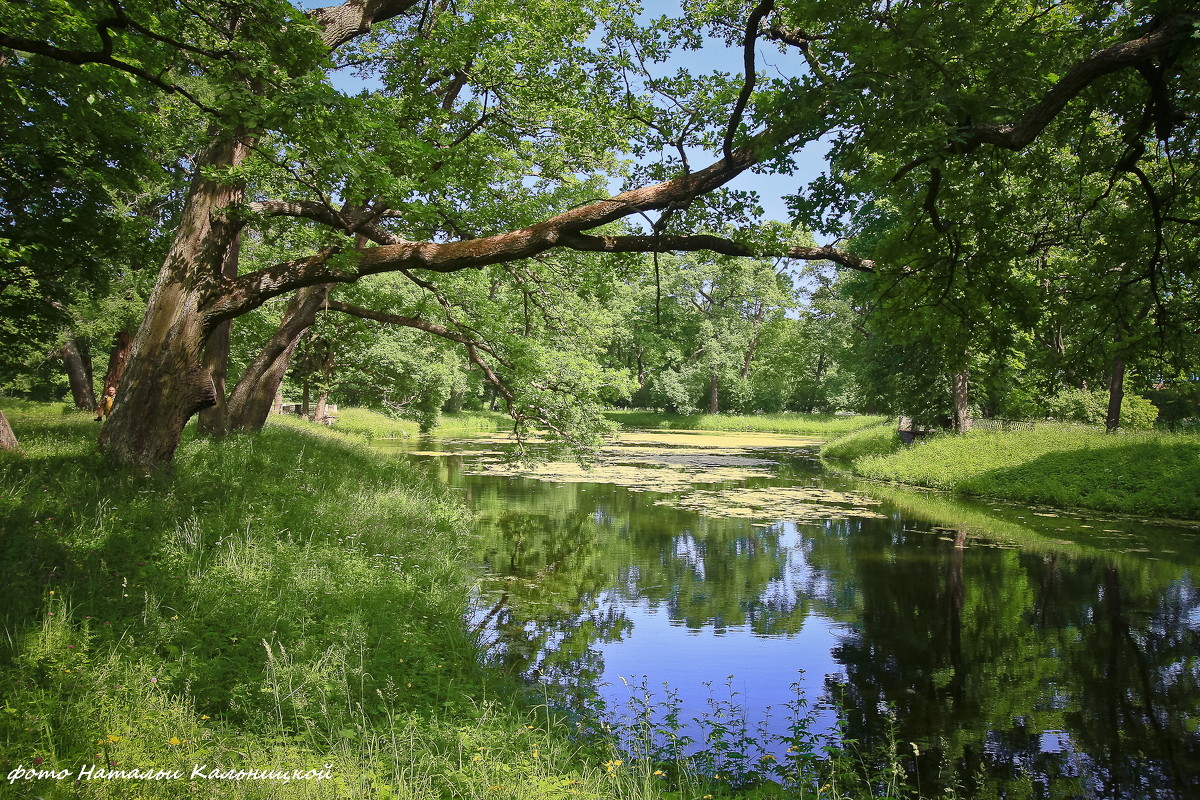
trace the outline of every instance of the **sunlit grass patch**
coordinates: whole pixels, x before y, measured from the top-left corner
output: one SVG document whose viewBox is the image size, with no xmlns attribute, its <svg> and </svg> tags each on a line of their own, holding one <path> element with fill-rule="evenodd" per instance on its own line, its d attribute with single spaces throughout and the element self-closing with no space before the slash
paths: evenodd
<svg viewBox="0 0 1200 800">
<path fill-rule="evenodd" d="M 627 428 L 655 428 L 677 430 L 752 431 L 814 435 L 828 437 L 835 436 L 882 422 L 884 417 L 861 415 L 845 416 L 841 415 L 788 413 L 743 415 L 712 414 L 680 415 L 641 410 L 614 410 L 605 413 L 607 417 Z"/>
<path fill-rule="evenodd" d="M 367 408 L 341 407 L 333 425 L 325 426 L 292 414 L 275 414 L 270 417 L 269 424 L 301 429 L 316 429 L 345 434 L 367 440 L 400 439 L 419 436 L 420 430 L 417 421 L 393 417 Z M 489 431 L 511 426 L 512 422 L 507 416 L 496 412 L 475 411 L 442 414 L 433 433 L 449 433 L 463 431 Z"/>
<path fill-rule="evenodd" d="M 886 420 L 854 430 L 828 442 L 821 447 L 820 454 L 823 458 L 854 459 L 877 455 L 885 455 L 899 449 L 901 444 L 895 420 Z"/>
<path fill-rule="evenodd" d="M 1024 431 L 973 431 L 965 436 L 942 435 L 886 455 L 867 455 L 854 462 L 854 472 L 864 477 L 950 490 L 970 495 L 988 496 L 1061 507 L 1078 507 L 1164 517 L 1200 518 L 1200 435 L 1148 432 L 1108 434 L 1081 426 L 1046 426 Z"/>
</svg>

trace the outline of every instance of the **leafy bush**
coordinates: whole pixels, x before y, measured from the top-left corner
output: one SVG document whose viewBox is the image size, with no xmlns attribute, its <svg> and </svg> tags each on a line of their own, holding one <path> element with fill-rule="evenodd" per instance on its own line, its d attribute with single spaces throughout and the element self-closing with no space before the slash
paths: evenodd
<svg viewBox="0 0 1200 800">
<path fill-rule="evenodd" d="M 1047 415 L 1061 421 L 1071 421 L 1104 425 L 1107 416 L 1108 394 L 1106 390 L 1090 390 L 1070 388 L 1061 391 L 1046 402 Z M 1127 392 L 1123 399 L 1120 416 L 1120 427 L 1129 429 L 1144 430 L 1152 428 L 1158 417 L 1158 409 L 1148 398 Z"/>
</svg>

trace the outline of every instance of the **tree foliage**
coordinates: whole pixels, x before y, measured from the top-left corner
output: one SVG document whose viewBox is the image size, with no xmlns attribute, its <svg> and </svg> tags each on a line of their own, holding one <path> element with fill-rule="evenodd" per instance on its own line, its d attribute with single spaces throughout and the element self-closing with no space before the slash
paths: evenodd
<svg viewBox="0 0 1200 800">
<path fill-rule="evenodd" d="M 300 291 L 268 345 L 274 364 L 292 353 L 330 287 L 397 272 L 425 293 L 422 315 L 372 309 L 463 346 L 477 370 L 500 388 L 520 424 L 536 420 L 583 442 L 595 428 L 594 402 L 613 392 L 612 378 L 595 364 L 606 333 L 577 348 L 561 318 L 589 305 L 597 263 L 568 255 L 707 251 L 718 255 L 823 259 L 876 277 L 876 292 L 920 308 L 939 349 L 968 327 L 984 358 L 995 362 L 1007 329 L 1038 330 L 1058 288 L 1083 291 L 1071 304 L 1111 377 L 1133 368 L 1194 325 L 1196 195 L 1196 9 L 1185 2 L 1032 4 L 985 0 L 954 4 L 712 0 L 685 3 L 683 19 L 639 22 L 623 0 L 580 0 L 567 6 L 493 0 L 458 3 L 370 0 L 304 11 L 281 0 L 152 4 L 45 1 L 5 6 L 0 19 L 3 57 L 24 67 L 49 61 L 66 73 L 130 82 L 130 112 L 172 105 L 190 109 L 191 187 L 175 208 L 172 234 L 104 443 L 117 459 L 143 463 L 168 460 L 185 420 L 222 400 L 220 329 L 275 298 Z M 789 171 L 797 149 L 823 137 L 833 140 L 830 173 L 790 199 L 800 222 L 844 241 L 841 247 L 798 242 L 755 227 L 756 196 L 722 188 L 747 169 Z M 743 57 L 742 73 L 663 70 L 670 53 L 722 38 Z M 239 260 L 239 243 L 287 227 L 292 249 L 273 260 Z M 560 286 L 542 276 L 551 262 L 579 293 L 557 292 L 534 329 L 523 319 L 530 298 Z M 719 324 L 707 332 L 709 378 L 730 367 L 714 355 L 737 349 Z M 331 76 L 354 72 L 375 86 L 352 95 L 335 89 Z M 762 45 L 778 47 L 780 71 L 763 70 Z M 871 210 L 886 209 L 888 224 L 872 232 Z M 965 352 L 944 354 L 961 376 Z M 986 332 L 973 328 L 1002 309 Z"/>
</svg>

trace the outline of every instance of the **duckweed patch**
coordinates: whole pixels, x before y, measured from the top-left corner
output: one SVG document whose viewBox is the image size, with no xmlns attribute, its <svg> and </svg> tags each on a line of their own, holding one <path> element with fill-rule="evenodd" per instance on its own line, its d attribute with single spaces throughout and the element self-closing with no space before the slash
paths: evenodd
<svg viewBox="0 0 1200 800">
<path fill-rule="evenodd" d="M 864 494 L 806 487 L 780 487 L 776 488 L 733 488 L 718 490 L 697 490 L 678 498 L 658 500 L 656 504 L 694 511 L 705 515 L 777 521 L 813 522 L 833 519 L 864 518 L 881 518 L 885 516 L 872 508 L 882 503 Z"/>
</svg>

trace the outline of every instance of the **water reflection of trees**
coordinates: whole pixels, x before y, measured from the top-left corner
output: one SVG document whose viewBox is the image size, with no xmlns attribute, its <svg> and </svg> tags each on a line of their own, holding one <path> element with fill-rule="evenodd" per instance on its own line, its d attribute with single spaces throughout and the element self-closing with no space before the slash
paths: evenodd
<svg viewBox="0 0 1200 800">
<path fill-rule="evenodd" d="M 1010 781 L 1025 783 L 1034 795 L 1128 798 L 1195 796 L 1198 774 L 1197 679 L 1200 638 L 1195 623 L 1200 601 L 1187 575 L 1126 558 L 1119 566 L 1105 557 L 1069 557 L 981 547 L 961 533 L 944 538 L 924 530 L 897 535 L 895 527 L 865 520 L 856 535 L 844 540 L 843 573 L 858 585 L 862 606 L 859 623 L 834 654 L 846 669 L 845 682 L 834 685 L 851 737 L 874 740 L 892 723 L 901 742 L 917 743 L 925 785 L 946 780 L 947 766 L 977 796 L 997 796 Z"/>
<path fill-rule="evenodd" d="M 1200 593 L 1179 565 L 1070 547 L 997 548 L 974 534 L 934 527 L 897 512 L 889 519 L 831 521 L 821 525 L 756 527 L 743 520 L 710 519 L 652 504 L 653 497 L 604 485 L 466 481 L 480 518 L 480 556 L 491 576 L 485 584 L 500 657 L 516 672 L 544 677 L 585 696 L 603 671 L 597 645 L 627 636 L 630 626 L 622 608 L 640 603 L 665 610 L 674 621 L 691 629 L 748 629 L 765 636 L 796 635 L 811 614 L 848 623 L 834 655 L 846 672 L 828 685 L 851 738 L 877 742 L 890 724 L 899 742 L 916 744 L 923 788 L 957 785 L 982 798 L 1024 793 L 1031 797 L 1178 798 L 1196 796 L 1200 762 Z"/>
<path fill-rule="evenodd" d="M 488 576 L 482 585 L 491 607 L 481 615 L 498 634 L 500 656 L 511 669 L 523 674 L 574 676 L 601 670 L 584 643 L 589 635 L 595 643 L 620 639 L 629 625 L 619 609 L 636 603 L 666 609 L 672 620 L 693 630 L 748 627 L 763 636 L 798 633 L 810 610 L 803 580 L 809 571 L 803 563 L 803 548 L 782 548 L 777 528 L 756 527 L 744 520 L 709 519 L 647 502 L 646 498 L 618 488 L 588 484 L 550 485 L 529 480 L 510 483 L 504 492 L 494 483 L 467 480 L 474 508 L 479 515 L 480 557 Z"/>
</svg>

